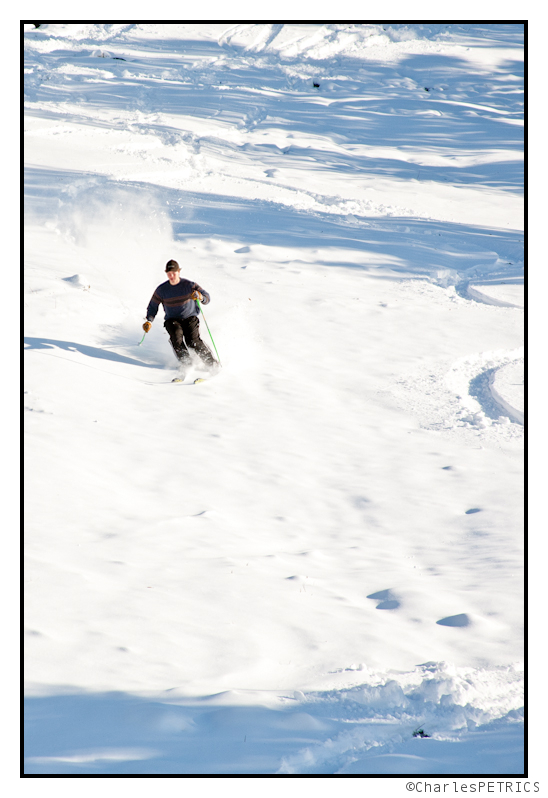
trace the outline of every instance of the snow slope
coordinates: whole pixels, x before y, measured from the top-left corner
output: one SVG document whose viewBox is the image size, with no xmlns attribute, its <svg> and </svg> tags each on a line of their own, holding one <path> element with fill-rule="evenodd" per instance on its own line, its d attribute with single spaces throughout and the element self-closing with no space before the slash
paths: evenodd
<svg viewBox="0 0 548 798">
<path fill-rule="evenodd" d="M 505 377 L 523 364 L 523 142 L 523 26 L 518 24 L 76 24 L 25 25 L 25 293 L 27 774 L 187 774 L 523 773 L 523 415 L 523 387 Z M 175 365 L 160 314 L 140 347 L 145 309 L 170 257 L 212 294 L 205 315 L 224 367 L 218 377 L 199 385 L 170 385 Z"/>
</svg>

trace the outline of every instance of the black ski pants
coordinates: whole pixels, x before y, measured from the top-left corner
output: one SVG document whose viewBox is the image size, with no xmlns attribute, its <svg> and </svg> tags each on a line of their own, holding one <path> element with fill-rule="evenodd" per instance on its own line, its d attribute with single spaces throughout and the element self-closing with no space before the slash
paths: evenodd
<svg viewBox="0 0 548 798">
<path fill-rule="evenodd" d="M 190 361 L 188 349 L 194 350 L 203 362 L 208 365 L 212 365 L 215 361 L 210 351 L 200 337 L 199 326 L 199 320 L 197 316 L 193 316 L 184 319 L 179 317 L 169 319 L 164 322 L 164 326 L 169 334 L 171 343 L 176 356 L 180 362 L 185 363 Z"/>
</svg>

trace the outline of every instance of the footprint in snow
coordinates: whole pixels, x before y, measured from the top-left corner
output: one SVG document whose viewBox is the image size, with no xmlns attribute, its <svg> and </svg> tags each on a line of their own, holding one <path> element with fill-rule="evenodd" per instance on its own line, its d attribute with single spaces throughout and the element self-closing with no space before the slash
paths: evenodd
<svg viewBox="0 0 548 798">
<path fill-rule="evenodd" d="M 465 613 L 461 613 L 453 616 L 449 616 L 439 620 L 436 623 L 439 625 L 451 627 L 466 627 L 471 624 L 471 620 L 469 616 Z"/>
<path fill-rule="evenodd" d="M 387 589 L 385 590 L 381 590 L 367 596 L 367 598 L 378 601 L 376 609 L 383 610 L 393 610 L 400 607 L 401 603 L 391 589 Z"/>
</svg>

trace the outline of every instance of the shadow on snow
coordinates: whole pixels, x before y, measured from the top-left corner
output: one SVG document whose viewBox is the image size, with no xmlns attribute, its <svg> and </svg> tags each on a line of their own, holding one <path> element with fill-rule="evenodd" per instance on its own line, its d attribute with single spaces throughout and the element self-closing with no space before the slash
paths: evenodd
<svg viewBox="0 0 548 798">
<path fill-rule="evenodd" d="M 92 173 L 29 166 L 25 171 L 25 208 L 30 219 L 38 224 L 54 221 L 70 236 L 71 215 L 79 210 L 83 216 L 100 205 L 112 210 L 112 219 L 125 214 L 133 205 L 153 202 L 170 222 L 174 240 L 181 242 L 193 238 L 218 238 L 233 241 L 235 251 L 243 245 L 259 245 L 282 248 L 322 248 L 323 265 L 356 269 L 386 277 L 435 277 L 441 269 L 461 273 L 476 267 L 486 274 L 496 264 L 497 274 L 505 274 L 500 261 L 507 261 L 508 267 L 523 260 L 523 235 L 520 231 L 491 228 L 411 217 L 349 217 L 322 211 L 300 210 L 277 202 L 184 191 L 133 181 L 118 182 Z M 332 247 L 349 251 L 349 260 L 329 259 L 325 251 Z M 356 252 L 367 254 L 362 263 L 356 261 Z"/>
<path fill-rule="evenodd" d="M 334 691 L 300 703 L 290 690 L 285 705 L 277 709 L 231 702 L 231 693 L 187 699 L 152 700 L 120 692 L 92 693 L 74 691 L 67 694 L 25 698 L 25 774 L 101 775 L 132 774 L 322 774 L 380 773 L 403 774 L 523 774 L 523 722 L 517 712 L 482 726 L 475 726 L 454 739 L 414 739 L 413 731 L 427 705 L 432 725 L 437 728 L 436 714 L 442 722 L 447 711 L 419 701 L 415 712 L 408 707 L 372 708 L 351 700 L 352 691 L 341 700 Z M 363 688 L 354 689 L 358 697 Z"/>
<path fill-rule="evenodd" d="M 480 68 L 465 59 L 437 53 L 402 55 L 396 63 L 350 57 L 319 59 L 246 49 L 225 41 L 170 40 L 169 52 L 156 39 L 132 38 L 130 29 L 114 36 L 111 44 L 125 61 L 92 57 L 102 42 L 95 39 L 80 39 L 81 50 L 53 50 L 47 54 L 33 52 L 26 81 L 28 98 L 64 105 L 62 113 L 42 107 L 29 110 L 34 116 L 62 122 L 155 135 L 166 145 L 186 145 L 192 153 L 221 146 L 231 157 L 249 161 L 255 151 L 269 167 L 280 166 L 280 155 L 302 169 L 314 159 L 320 169 L 337 169 L 358 174 L 447 182 L 448 176 L 457 184 L 481 185 L 521 193 L 523 185 L 523 127 L 505 122 L 520 122 L 524 112 L 515 95 L 524 69 L 519 61 L 502 59 L 490 68 L 497 76 L 490 90 Z M 223 123 L 245 131 L 291 133 L 290 148 L 258 143 L 238 145 L 212 133 L 197 136 L 175 126 L 160 116 L 166 114 L 212 120 L 222 134 Z M 452 162 L 454 156 L 470 153 L 475 156 L 505 149 L 504 160 L 461 167 Z M 63 71 L 64 66 L 98 69 L 98 78 L 92 82 Z M 419 165 L 425 154 L 446 157 L 447 166 L 437 167 Z M 378 159 L 373 148 L 395 148 L 400 157 Z M 303 69 L 320 82 L 317 91 L 303 74 Z M 329 149 L 314 149 L 313 140 L 329 142 Z M 114 119 L 103 117 L 107 110 L 117 113 Z M 299 145 L 299 137 L 308 137 L 306 146 Z M 498 45 L 505 32 L 494 35 Z M 32 72 L 38 59 L 42 69 Z M 32 36 L 48 38 L 46 31 Z M 368 158 L 366 148 L 372 148 L 372 158 Z M 516 152 L 514 160 L 508 158 L 508 152 Z M 468 101 L 477 95 L 477 104 Z"/>
<path fill-rule="evenodd" d="M 161 369 L 164 366 L 151 364 L 125 356 L 109 350 L 71 342 L 45 338 L 25 337 L 24 341 L 26 349 L 31 350 L 43 350 L 60 349 L 70 352 L 77 352 L 88 357 L 102 359 L 130 365 L 134 365 L 147 368 Z"/>
</svg>

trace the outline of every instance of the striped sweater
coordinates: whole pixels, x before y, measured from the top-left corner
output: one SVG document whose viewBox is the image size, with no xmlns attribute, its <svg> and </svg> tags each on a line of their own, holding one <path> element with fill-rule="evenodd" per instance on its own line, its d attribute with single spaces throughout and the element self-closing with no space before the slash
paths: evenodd
<svg viewBox="0 0 548 798">
<path fill-rule="evenodd" d="M 197 290 L 202 294 L 203 298 L 202 302 L 204 305 L 210 303 L 210 295 L 196 283 L 181 277 L 178 284 L 173 286 L 167 281 L 158 286 L 153 295 L 147 308 L 146 319 L 151 322 L 155 319 L 160 304 L 164 306 L 165 320 L 176 318 L 188 318 L 199 314 L 198 303 L 191 298 L 193 291 Z"/>
</svg>

